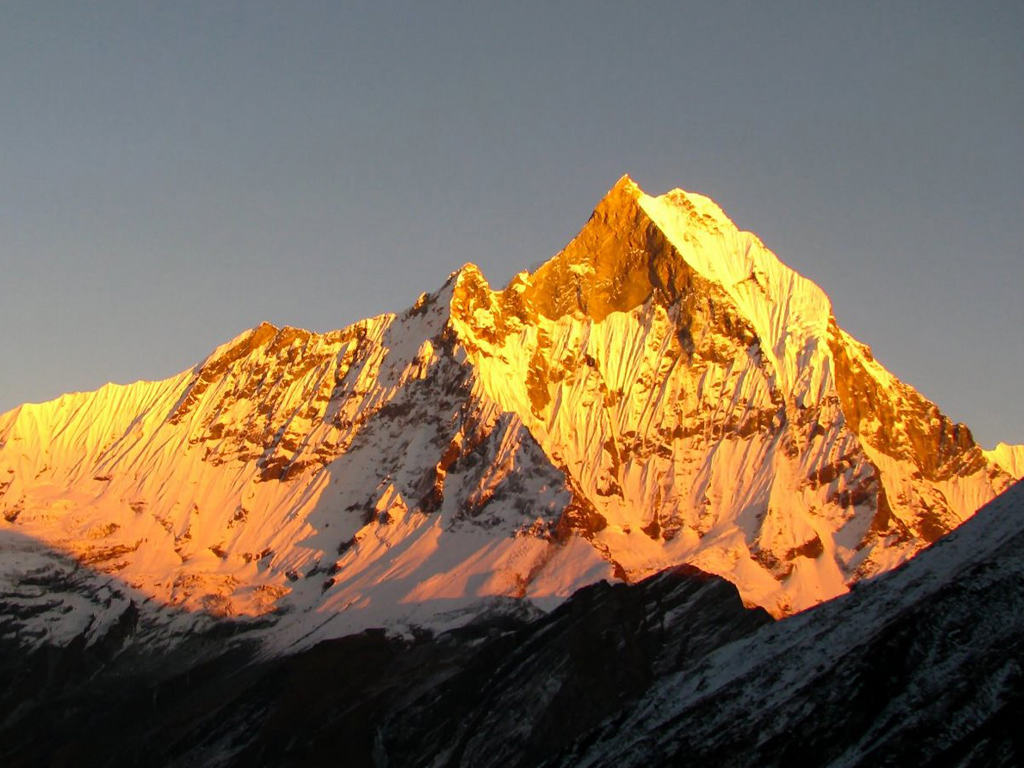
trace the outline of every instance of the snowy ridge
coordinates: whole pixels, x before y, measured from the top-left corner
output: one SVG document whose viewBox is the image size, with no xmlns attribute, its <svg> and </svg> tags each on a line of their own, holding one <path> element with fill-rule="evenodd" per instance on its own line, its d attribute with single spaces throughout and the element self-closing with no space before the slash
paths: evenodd
<svg viewBox="0 0 1024 768">
<path fill-rule="evenodd" d="M 495 292 L 475 266 L 467 265 L 401 315 L 382 315 L 324 335 L 263 324 L 221 346 L 195 368 L 161 382 L 142 382 L 20 407 L 0 417 L 0 529 L 47 546 L 123 583 L 157 617 L 169 605 L 180 616 L 275 617 L 270 642 L 280 649 L 373 626 L 452 625 L 488 606 L 526 597 L 547 608 L 599 578 L 635 580 L 684 561 L 735 582 L 745 600 L 782 616 L 843 593 L 852 582 L 896 566 L 968 518 L 1022 473 L 1016 448 L 982 453 L 967 431 L 875 362 L 868 349 L 838 329 L 825 292 L 783 265 L 754 235 L 739 231 L 713 201 L 680 190 L 650 198 L 625 176 L 606 196 L 582 231 L 559 255 Z M 8 567 L 1 578 L 16 592 L 20 569 Z M 61 640 L 41 630 L 32 643 Z"/>
</svg>

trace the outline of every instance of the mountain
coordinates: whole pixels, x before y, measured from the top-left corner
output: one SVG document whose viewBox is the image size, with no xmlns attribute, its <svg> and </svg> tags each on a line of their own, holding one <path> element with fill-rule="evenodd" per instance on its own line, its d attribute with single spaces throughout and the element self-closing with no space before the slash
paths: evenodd
<svg viewBox="0 0 1024 768">
<path fill-rule="evenodd" d="M 955 528 L 1022 474 L 1019 447 L 982 452 L 967 429 L 885 370 L 864 346 L 839 329 L 824 291 L 782 264 L 752 233 L 740 231 L 709 198 L 678 190 L 650 198 L 626 176 L 610 190 L 576 238 L 551 260 L 494 291 L 474 265 L 466 265 L 400 315 L 382 315 L 324 335 L 263 324 L 220 347 L 198 366 L 164 381 L 113 385 L 0 415 L 0 627 L 27 647 L 165 642 L 170 646 L 233 621 L 254 630 L 270 653 L 293 651 L 373 626 L 407 633 L 455 628 L 483 613 L 549 610 L 580 588 L 604 579 L 632 583 L 683 562 L 733 582 L 745 603 L 782 617 L 843 593 L 859 580 L 890 570 Z"/>
</svg>

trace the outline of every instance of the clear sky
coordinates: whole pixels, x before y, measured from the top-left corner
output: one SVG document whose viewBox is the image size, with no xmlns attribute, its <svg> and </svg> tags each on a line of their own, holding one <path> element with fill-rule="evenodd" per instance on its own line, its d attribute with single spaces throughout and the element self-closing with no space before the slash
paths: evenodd
<svg viewBox="0 0 1024 768">
<path fill-rule="evenodd" d="M 194 365 L 219 344 L 263 320 L 325 331 L 380 312 L 402 310 L 465 261 L 477 262 L 494 285 L 555 253 L 577 232 L 600 197 L 626 171 L 651 195 L 677 186 L 713 197 L 741 227 L 755 232 L 787 263 L 819 283 L 833 299 L 838 320 L 895 373 L 973 429 L 982 444 L 1024 441 L 1024 2 L 1002 2 L 597 2 L 290 2 L 2 2 L 0 10 L 0 410 L 113 381 L 163 378 Z"/>
</svg>

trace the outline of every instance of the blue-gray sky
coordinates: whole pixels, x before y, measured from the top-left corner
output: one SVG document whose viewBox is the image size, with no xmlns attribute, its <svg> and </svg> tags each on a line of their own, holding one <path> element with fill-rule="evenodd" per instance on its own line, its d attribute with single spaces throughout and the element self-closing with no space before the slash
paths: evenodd
<svg viewBox="0 0 1024 768">
<path fill-rule="evenodd" d="M 574 235 L 604 192 L 626 171 L 653 195 L 676 186 L 710 195 L 742 227 L 756 232 L 786 262 L 819 283 L 831 295 L 840 324 L 870 346 L 886 366 L 972 428 L 983 444 L 1024 441 L 1024 45 L 1024 2 L 995 2 L 485 2 L 1 3 L 0 11 L 0 410 L 113 381 L 163 378 L 199 362 L 213 347 L 262 320 L 322 330 L 407 306 L 465 261 L 477 262 L 495 285 L 557 251 Z"/>
</svg>

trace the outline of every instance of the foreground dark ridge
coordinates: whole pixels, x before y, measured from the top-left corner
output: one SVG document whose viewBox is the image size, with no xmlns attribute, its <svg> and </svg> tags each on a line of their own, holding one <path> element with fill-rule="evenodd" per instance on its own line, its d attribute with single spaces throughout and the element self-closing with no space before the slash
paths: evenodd
<svg viewBox="0 0 1024 768">
<path fill-rule="evenodd" d="M 460 630 L 402 641 L 377 630 L 329 641 L 283 660 L 259 661 L 243 647 L 192 666 L 178 656 L 166 661 L 132 655 L 112 660 L 91 678 L 73 674 L 82 650 L 42 651 L 18 660 L 14 681 L 41 677 L 48 681 L 37 700 L 21 685 L 22 704 L 0 729 L 0 758 L 5 766 L 156 766 L 161 765 L 290 766 L 333 765 L 360 766 L 433 764 L 531 766 L 562 748 L 648 688 L 653 681 L 772 621 L 762 609 L 744 609 L 733 585 L 683 565 L 633 586 L 598 584 L 583 589 L 550 614 L 533 620 L 507 612 L 481 618 Z M 38 670 L 63 670 L 64 682 Z"/>
</svg>

